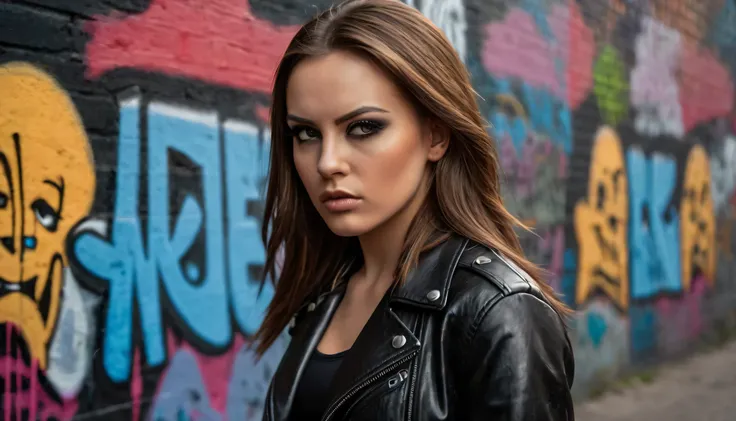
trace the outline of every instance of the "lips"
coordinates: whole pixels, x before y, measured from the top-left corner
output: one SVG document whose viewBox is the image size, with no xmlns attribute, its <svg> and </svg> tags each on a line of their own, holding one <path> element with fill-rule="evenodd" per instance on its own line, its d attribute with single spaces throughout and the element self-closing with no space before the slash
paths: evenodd
<svg viewBox="0 0 736 421">
<path fill-rule="evenodd" d="M 324 203 L 332 200 L 349 199 L 358 199 L 358 197 L 354 195 L 343 190 L 335 190 L 331 191 L 326 191 L 322 193 L 319 197 L 320 201 Z"/>
<path fill-rule="evenodd" d="M 24 420 L 65 421 L 71 419 L 76 412 L 77 406 L 76 401 L 62 400 L 54 390 L 43 370 L 39 369 L 37 361 L 33 360 L 25 340 L 16 326 L 11 323 L 0 324 L 0 419 L 4 421 L 17 420 Z"/>
</svg>

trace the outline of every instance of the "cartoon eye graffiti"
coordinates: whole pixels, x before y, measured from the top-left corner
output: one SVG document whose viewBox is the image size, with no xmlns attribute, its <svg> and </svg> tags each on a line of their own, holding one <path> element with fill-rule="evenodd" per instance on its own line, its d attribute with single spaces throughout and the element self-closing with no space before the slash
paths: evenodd
<svg viewBox="0 0 736 421">
<path fill-rule="evenodd" d="M 50 232 L 56 232 L 59 219 L 59 214 L 43 199 L 36 199 L 31 206 L 34 212 L 34 214 L 39 223 Z"/>
</svg>

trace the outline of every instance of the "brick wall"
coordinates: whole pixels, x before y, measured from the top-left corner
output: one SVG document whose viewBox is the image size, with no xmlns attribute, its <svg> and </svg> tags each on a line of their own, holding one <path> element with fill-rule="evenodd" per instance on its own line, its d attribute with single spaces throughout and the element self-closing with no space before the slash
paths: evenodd
<svg viewBox="0 0 736 421">
<path fill-rule="evenodd" d="M 0 3 L 0 163 L 0 333 L 0 420 L 59 420 L 90 416 L 120 419 L 260 419 L 263 395 L 286 340 L 256 364 L 247 347 L 272 290 L 257 298 L 255 279 L 265 254 L 258 237 L 268 145 L 265 120 L 271 72 L 297 24 L 329 1 L 263 0 L 25 0 Z M 522 238 L 529 257 L 550 270 L 550 282 L 579 313 L 573 324 L 577 361 L 576 394 L 583 396 L 603 381 L 624 371 L 691 351 L 693 343 L 733 320 L 736 304 L 735 220 L 736 142 L 733 108 L 736 65 L 736 3 L 732 0 L 579 0 L 575 1 L 417 0 L 410 1 L 446 32 L 468 66 L 501 151 L 508 206 L 537 231 Z"/>
</svg>

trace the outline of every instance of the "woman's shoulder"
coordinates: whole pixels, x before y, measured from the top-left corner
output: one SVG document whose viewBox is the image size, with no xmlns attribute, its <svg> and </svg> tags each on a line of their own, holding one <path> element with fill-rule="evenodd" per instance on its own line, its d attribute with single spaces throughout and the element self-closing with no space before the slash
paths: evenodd
<svg viewBox="0 0 736 421">
<path fill-rule="evenodd" d="M 445 318 L 451 314 L 456 337 L 468 345 L 469 349 L 480 348 L 487 351 L 489 345 L 504 340 L 511 340 L 521 351 L 535 353 L 538 347 L 553 349 L 565 358 L 565 364 L 570 364 L 572 350 L 564 318 L 553 307 L 542 292 L 536 281 L 512 261 L 497 250 L 467 241 L 466 247 L 459 254 L 450 285 Z"/>
<path fill-rule="evenodd" d="M 551 316 L 550 321 L 557 324 L 560 320 L 535 280 L 511 260 L 497 250 L 466 240 L 465 246 L 458 255 L 448 292 L 447 311 L 460 315 L 466 320 L 472 321 L 471 327 L 478 325 L 492 313 L 501 319 L 507 318 L 503 313 L 511 313 L 520 316 L 524 314 L 547 314 Z"/>
<path fill-rule="evenodd" d="M 511 295 L 519 293 L 527 293 L 543 299 L 544 297 L 535 280 L 508 258 L 496 250 L 466 239 L 466 245 L 458 255 L 451 282 L 450 290 L 458 299 L 468 294 L 476 295 L 480 293 L 487 298 L 499 299 Z"/>
</svg>

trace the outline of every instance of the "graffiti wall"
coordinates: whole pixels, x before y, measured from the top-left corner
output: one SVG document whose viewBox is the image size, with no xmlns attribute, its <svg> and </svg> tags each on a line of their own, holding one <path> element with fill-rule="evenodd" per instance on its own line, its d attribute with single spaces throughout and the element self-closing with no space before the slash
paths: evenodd
<svg viewBox="0 0 736 421">
<path fill-rule="evenodd" d="M 57 420 L 109 416 L 124 420 L 260 419 L 266 388 L 289 337 L 285 336 L 258 362 L 249 346 L 273 291 L 256 283 L 265 257 L 259 234 L 270 140 L 267 116 L 271 78 L 281 53 L 300 23 L 331 1 L 261 0 L 115 0 L 75 2 L 31 1 L 0 3 L 0 328 L 0 416 L 2 420 Z M 597 383 L 624 370 L 684 352 L 736 312 L 736 233 L 736 114 L 734 108 L 736 1 L 532 0 L 406 0 L 439 25 L 469 68 L 501 157 L 507 206 L 534 230 L 521 236 L 527 255 L 547 269 L 550 282 L 578 312 L 573 324 L 577 361 L 576 392 L 583 395 Z"/>
</svg>

